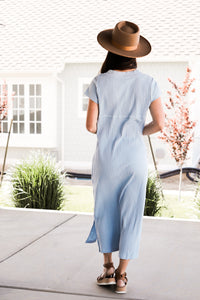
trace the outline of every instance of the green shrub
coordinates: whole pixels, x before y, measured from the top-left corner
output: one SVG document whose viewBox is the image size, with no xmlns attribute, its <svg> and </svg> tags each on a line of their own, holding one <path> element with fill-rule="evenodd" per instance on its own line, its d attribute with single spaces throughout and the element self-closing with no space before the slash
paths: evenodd
<svg viewBox="0 0 200 300">
<path fill-rule="evenodd" d="M 28 208 L 51 209 L 57 210 L 61 209 L 62 203 L 64 199 L 63 178 L 59 170 L 56 166 L 55 159 L 48 154 L 40 152 L 35 152 L 31 154 L 30 158 L 19 163 L 15 166 L 11 176 L 12 188 L 12 198 L 15 206 L 18 207 Z"/>
<path fill-rule="evenodd" d="M 163 206 L 160 205 L 162 198 L 162 190 L 160 182 L 156 175 L 154 173 L 150 173 L 152 174 L 149 174 L 146 189 L 146 198 L 144 211 L 144 215 L 147 216 L 154 216 L 158 214 L 160 210 Z"/>
</svg>

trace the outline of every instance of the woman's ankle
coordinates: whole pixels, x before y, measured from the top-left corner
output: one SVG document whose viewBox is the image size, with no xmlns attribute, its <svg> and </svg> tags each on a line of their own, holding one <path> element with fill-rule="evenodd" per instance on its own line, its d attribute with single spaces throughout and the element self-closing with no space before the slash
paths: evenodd
<svg viewBox="0 0 200 300">
<path fill-rule="evenodd" d="M 113 263 L 112 257 L 112 253 L 105 253 L 103 254 L 104 258 L 104 264 Z"/>
<path fill-rule="evenodd" d="M 119 264 L 117 268 L 117 269 L 119 272 L 119 274 L 121 274 L 125 273 L 128 266 L 128 264 L 130 260 L 128 259 L 129 260 L 125 259 L 122 259 L 120 258 Z"/>
<path fill-rule="evenodd" d="M 114 274 L 115 270 L 115 268 L 112 262 L 108 262 L 110 263 L 105 263 L 103 264 L 104 268 L 104 271 L 108 276 Z"/>
</svg>

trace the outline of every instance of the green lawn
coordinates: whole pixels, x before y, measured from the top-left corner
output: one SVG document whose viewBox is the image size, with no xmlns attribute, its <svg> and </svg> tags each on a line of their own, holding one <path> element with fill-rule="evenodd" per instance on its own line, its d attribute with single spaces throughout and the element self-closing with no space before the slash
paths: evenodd
<svg viewBox="0 0 200 300">
<path fill-rule="evenodd" d="M 170 194 L 164 191 L 165 199 L 162 204 L 168 208 L 161 208 L 161 216 L 164 217 L 180 218 L 193 219 L 200 219 L 200 211 L 195 205 L 193 193 L 186 193 L 182 192 L 182 200 L 180 203 L 178 200 L 178 195 L 176 191 L 172 194 Z M 93 196 L 92 186 L 85 186 L 69 185 L 65 187 L 65 192 L 66 198 L 62 210 L 70 211 L 93 212 L 94 205 Z M 0 207 L 12 207 L 14 206 L 11 199 L 10 193 L 11 187 L 8 182 L 4 182 L 0 190 Z"/>
<path fill-rule="evenodd" d="M 66 199 L 63 205 L 63 209 L 61 210 L 74 211 L 89 212 L 93 212 L 93 209 L 94 205 L 92 187 L 90 186 L 77 186 L 69 185 L 71 186 L 66 186 L 64 187 L 65 191 Z M 2 186 L 0 189 L 0 206 L 3 207 L 14 207 L 14 205 L 12 201 L 10 193 L 11 189 L 11 184 L 7 182 L 3 182 Z"/>
<path fill-rule="evenodd" d="M 164 201 L 163 205 L 164 205 L 168 208 L 162 208 L 160 212 L 162 217 L 170 217 L 179 218 L 192 219 L 196 219 L 200 218 L 200 211 L 195 203 L 194 198 L 194 196 L 191 192 L 191 195 L 187 194 L 188 195 L 184 195 L 184 192 L 182 192 L 181 201 L 178 200 L 178 195 L 176 191 L 175 191 L 174 195 L 172 194 L 168 194 L 168 193 L 164 191 L 165 200 Z"/>
<path fill-rule="evenodd" d="M 93 212 L 94 204 L 92 187 L 90 186 L 74 186 L 70 185 L 72 186 L 65 186 L 66 199 L 65 203 L 63 207 L 63 210 L 79 211 L 84 212 Z"/>
</svg>

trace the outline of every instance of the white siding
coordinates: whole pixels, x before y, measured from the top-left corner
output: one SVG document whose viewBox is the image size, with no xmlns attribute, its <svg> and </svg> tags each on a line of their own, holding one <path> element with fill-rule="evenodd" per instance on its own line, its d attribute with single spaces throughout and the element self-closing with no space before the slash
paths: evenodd
<svg viewBox="0 0 200 300">
<path fill-rule="evenodd" d="M 57 101 L 56 100 L 57 112 L 57 122 L 55 128 L 56 126 L 56 131 L 57 143 L 56 141 L 57 147 L 57 157 L 58 161 L 61 161 L 62 159 L 61 155 L 62 143 L 62 133 L 64 129 L 65 131 L 65 126 L 63 129 L 62 126 L 62 96 L 63 98 L 62 89 L 62 85 L 60 81 L 57 81 L 57 93 L 56 97 Z"/>
<path fill-rule="evenodd" d="M 147 62 L 138 63 L 138 69 L 154 77 L 157 81 L 161 89 L 162 93 L 162 102 L 166 101 L 168 99 L 167 92 L 169 90 L 171 90 L 171 85 L 168 80 L 169 77 L 179 85 L 181 85 L 185 77 L 186 71 L 188 64 L 187 62 L 155 62 L 151 63 Z M 158 140 L 159 133 L 151 135 L 151 140 L 158 167 L 161 170 L 177 168 L 174 158 L 172 158 L 167 144 L 159 138 Z M 145 139 L 149 155 L 149 165 L 153 166 L 153 162 L 148 142 L 148 138 L 146 136 Z M 150 112 L 147 115 L 147 122 L 151 121 Z"/>
<path fill-rule="evenodd" d="M 88 132 L 85 126 L 86 120 L 86 116 L 80 116 L 79 107 L 79 79 L 82 77 L 92 78 L 98 74 L 100 64 L 92 63 L 90 64 L 67 64 L 65 70 L 64 74 L 66 85 L 65 108 L 65 136 L 64 149 L 65 153 L 64 160 L 67 161 L 91 161 L 93 153 L 95 149 L 96 139 L 96 135 Z"/>
<path fill-rule="evenodd" d="M 23 84 L 36 83 L 42 83 L 42 134 L 15 134 L 11 133 L 10 138 L 9 145 L 6 162 L 7 166 L 13 164 L 16 160 L 26 158 L 31 151 L 38 149 L 43 149 L 50 152 L 58 159 L 58 143 L 60 140 L 58 124 L 59 116 L 58 114 L 60 109 L 59 104 L 59 98 L 57 95 L 56 80 L 53 76 L 49 75 L 43 76 L 39 74 L 32 75 L 34 74 L 14 74 L 10 75 L 6 74 L 0 74 L 1 78 L 5 78 L 8 84 L 19 83 Z M 0 166 L 2 165 L 5 148 L 7 140 L 7 133 L 1 133 L 0 146 Z M 56 110 L 58 105 L 58 111 Z M 24 100 L 28 100 L 28 98 Z"/>
<path fill-rule="evenodd" d="M 64 72 L 64 76 L 66 84 L 65 115 L 66 116 L 65 123 L 65 141 L 64 145 L 65 149 L 64 161 L 84 162 L 88 161 L 91 162 L 93 154 L 95 150 L 96 140 L 96 135 L 87 132 L 85 125 L 85 117 L 80 117 L 78 109 L 79 101 L 79 91 L 78 86 L 80 77 L 91 78 L 91 79 L 98 74 L 101 64 L 93 63 L 89 63 L 85 64 L 67 64 Z M 167 99 L 167 91 L 170 87 L 168 80 L 169 77 L 179 84 L 183 81 L 186 72 L 187 62 L 138 62 L 138 69 L 152 76 L 157 80 L 162 91 L 162 100 Z M 157 138 L 158 134 L 151 135 L 151 139 L 156 157 L 156 160 L 160 169 L 172 168 L 176 168 L 175 160 L 171 157 L 168 149 L 168 145 Z M 148 142 L 148 138 L 144 137 L 148 151 L 149 164 L 153 169 L 153 163 Z M 148 123 L 151 119 L 150 114 L 148 112 L 147 119 Z M 164 152 L 164 158 L 159 158 L 162 154 Z"/>
<path fill-rule="evenodd" d="M 57 159 L 57 151 L 56 149 L 48 148 L 44 148 L 40 147 L 36 148 L 27 148 L 23 147 L 19 148 L 18 147 L 12 148 L 14 147 L 9 147 L 8 149 L 6 161 L 6 165 L 5 170 L 7 170 L 14 165 L 18 161 L 26 159 L 31 155 L 32 151 L 36 151 L 39 150 L 41 151 L 50 153 L 51 155 Z M 0 148 L 0 171 L 2 168 L 5 151 L 5 148 Z"/>
</svg>

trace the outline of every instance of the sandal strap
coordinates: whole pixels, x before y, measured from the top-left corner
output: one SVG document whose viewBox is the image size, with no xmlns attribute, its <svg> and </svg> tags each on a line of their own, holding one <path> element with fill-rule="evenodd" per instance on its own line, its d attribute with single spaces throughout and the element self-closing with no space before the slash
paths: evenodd
<svg viewBox="0 0 200 300">
<path fill-rule="evenodd" d="M 98 281 L 103 279 L 106 278 L 114 278 L 114 273 L 115 275 L 114 271 L 113 274 L 109 275 L 106 274 L 106 272 L 104 272 L 99 276 L 97 278 Z M 113 263 L 114 262 L 110 262 L 102 265 L 104 266 L 104 267 L 108 269 L 112 267 L 115 269 Z"/>
<path fill-rule="evenodd" d="M 103 273 L 97 277 L 97 279 L 98 281 L 106 278 L 114 278 L 114 273 L 110 275 L 105 275 L 105 273 Z"/>
<path fill-rule="evenodd" d="M 127 274 L 126 272 L 125 272 L 121 274 L 120 273 L 118 269 L 116 269 L 115 272 L 115 276 L 116 282 L 118 280 L 122 280 L 124 283 L 126 285 L 128 281 Z"/>
</svg>

